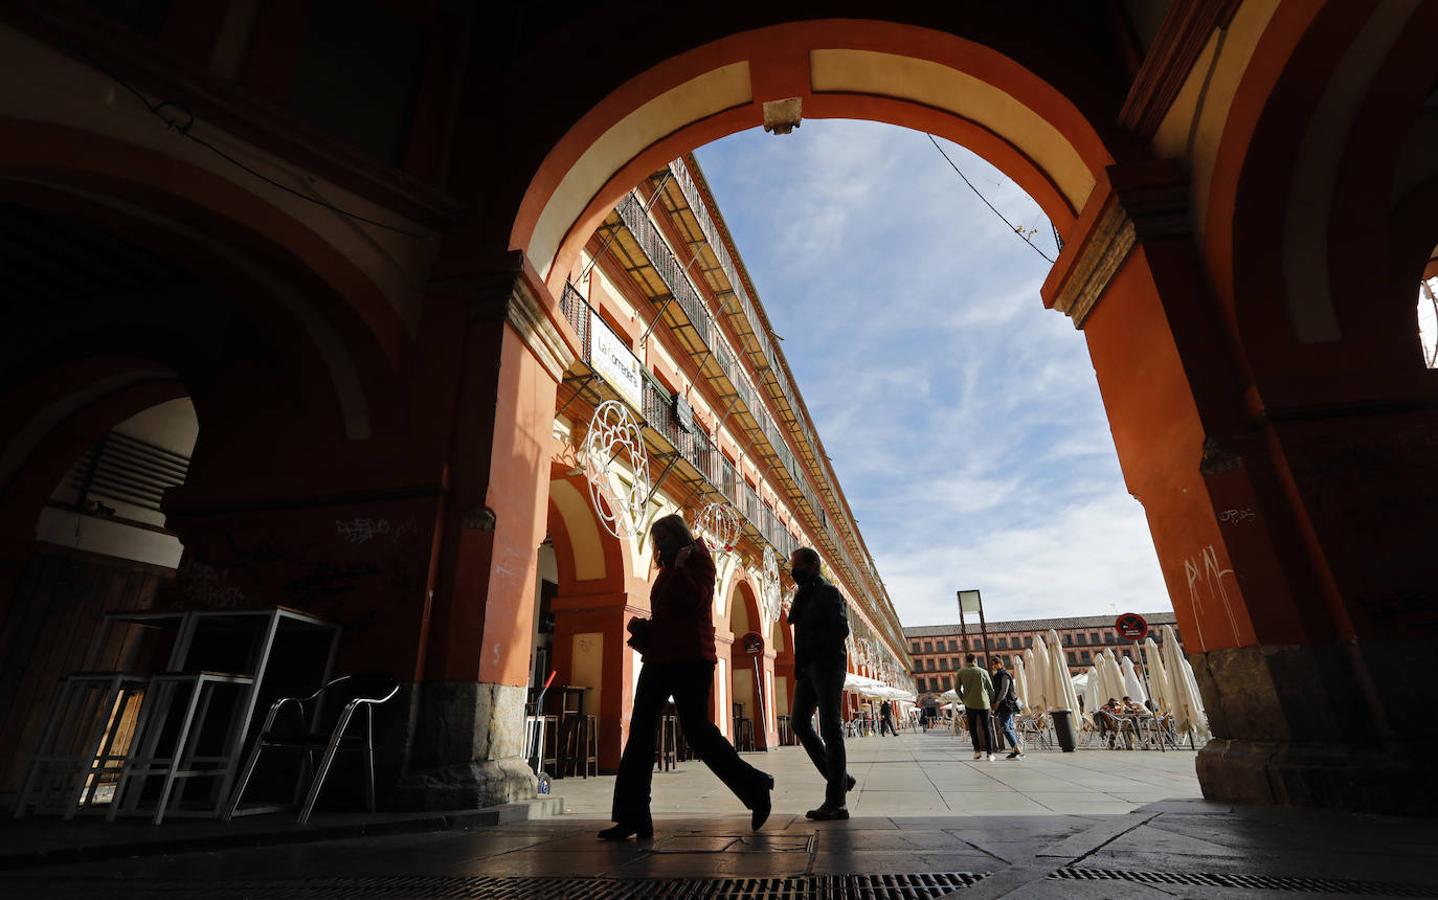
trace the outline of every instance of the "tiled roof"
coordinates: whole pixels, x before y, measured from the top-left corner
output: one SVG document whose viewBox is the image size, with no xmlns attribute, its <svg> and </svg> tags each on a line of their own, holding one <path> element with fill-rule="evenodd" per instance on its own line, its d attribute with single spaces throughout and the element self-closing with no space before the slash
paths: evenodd
<svg viewBox="0 0 1438 900">
<path fill-rule="evenodd" d="M 986 627 L 990 635 L 1007 632 L 1022 632 L 1092 628 L 1112 629 L 1117 616 L 1093 616 L 1001 621 L 988 621 Z M 906 638 L 960 635 L 960 625 L 956 623 L 946 625 L 905 627 L 903 631 Z M 1176 616 L 1172 611 L 1141 613 L 1152 628 L 1166 624 L 1177 626 Z M 976 619 L 965 624 L 970 635 L 979 635 L 979 623 Z"/>
</svg>

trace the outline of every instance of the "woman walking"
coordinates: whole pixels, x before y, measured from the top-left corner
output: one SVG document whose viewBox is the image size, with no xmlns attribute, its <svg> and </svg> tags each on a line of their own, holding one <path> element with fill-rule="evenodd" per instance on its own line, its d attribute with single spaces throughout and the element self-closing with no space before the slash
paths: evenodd
<svg viewBox="0 0 1438 900">
<path fill-rule="evenodd" d="M 758 830 L 770 814 L 773 777 L 747 764 L 709 719 L 709 698 L 717 662 L 713 621 L 715 565 L 707 549 L 695 540 L 680 515 L 670 515 L 655 521 L 650 533 L 660 570 L 651 590 L 651 619 L 630 621 L 631 644 L 643 654 L 643 664 L 635 694 L 628 736 L 615 784 L 611 818 L 617 824 L 598 833 L 602 840 L 624 840 L 631 836 L 653 837 L 650 796 L 656 749 L 656 734 L 663 708 L 672 694 L 688 745 L 752 813 L 752 829 Z"/>
</svg>

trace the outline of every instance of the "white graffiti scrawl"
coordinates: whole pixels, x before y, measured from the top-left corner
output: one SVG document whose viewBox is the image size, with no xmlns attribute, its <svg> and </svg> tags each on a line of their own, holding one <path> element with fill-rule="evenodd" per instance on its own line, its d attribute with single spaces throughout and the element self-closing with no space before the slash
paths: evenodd
<svg viewBox="0 0 1438 900">
<path fill-rule="evenodd" d="M 1207 648 L 1201 628 L 1200 607 L 1214 600 L 1221 602 L 1230 624 L 1235 642 L 1239 641 L 1239 630 L 1230 597 L 1225 585 L 1225 579 L 1236 579 L 1233 570 L 1221 567 L 1214 545 L 1210 544 L 1203 549 L 1199 555 L 1184 559 L 1183 563 L 1195 624 L 1198 629 L 1199 649 Z"/>
</svg>

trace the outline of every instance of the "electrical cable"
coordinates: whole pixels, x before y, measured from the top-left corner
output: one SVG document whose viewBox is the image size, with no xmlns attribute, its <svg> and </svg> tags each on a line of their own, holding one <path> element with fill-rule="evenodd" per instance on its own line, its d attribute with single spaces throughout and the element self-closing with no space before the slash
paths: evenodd
<svg viewBox="0 0 1438 900">
<path fill-rule="evenodd" d="M 949 165 L 959 176 L 975 195 L 1017 235 L 1039 255 L 1051 264 L 1056 261 L 1049 257 L 1023 233 L 1022 229 L 1011 222 L 987 199 L 963 173 L 939 144 L 932 134 L 925 133 L 930 141 Z"/>
<path fill-rule="evenodd" d="M 365 216 L 295 189 L 272 178 L 206 140 L 190 133 L 196 119 L 187 107 L 172 101 L 161 101 L 155 104 L 133 85 L 101 66 L 95 66 L 110 79 L 127 91 L 134 93 L 136 99 L 168 128 L 209 151 L 240 170 L 292 196 L 343 216 L 382 229 L 428 241 L 433 236 Z M 164 109 L 168 107 L 187 114 L 188 120 L 182 124 L 164 115 Z"/>
</svg>

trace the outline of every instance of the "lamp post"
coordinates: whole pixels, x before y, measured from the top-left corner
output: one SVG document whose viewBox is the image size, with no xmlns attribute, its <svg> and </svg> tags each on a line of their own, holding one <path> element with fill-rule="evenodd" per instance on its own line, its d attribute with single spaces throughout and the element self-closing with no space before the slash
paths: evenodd
<svg viewBox="0 0 1438 900">
<path fill-rule="evenodd" d="M 967 646 L 966 633 L 965 613 L 977 613 L 980 623 L 983 657 L 985 670 L 990 669 L 989 660 L 987 632 L 981 597 L 981 592 L 977 589 L 970 590 L 957 590 L 957 594 L 961 631 L 961 636 Z"/>
</svg>

